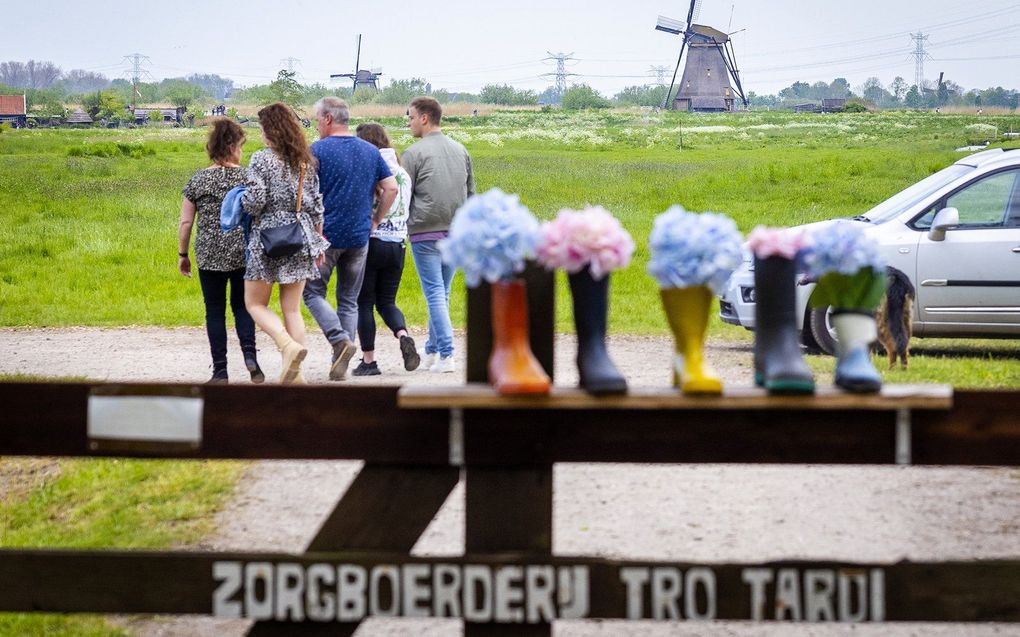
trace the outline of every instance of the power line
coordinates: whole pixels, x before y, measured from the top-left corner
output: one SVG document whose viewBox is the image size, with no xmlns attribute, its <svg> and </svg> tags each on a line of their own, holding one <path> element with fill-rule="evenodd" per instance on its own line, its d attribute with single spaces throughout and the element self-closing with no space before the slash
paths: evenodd
<svg viewBox="0 0 1020 637">
<path fill-rule="evenodd" d="M 649 66 L 649 73 L 656 78 L 656 84 L 664 87 L 666 76 L 669 71 L 669 67 L 660 65 Z"/>
<path fill-rule="evenodd" d="M 928 39 L 928 35 L 919 32 L 915 34 L 911 34 L 912 39 L 915 43 L 915 48 L 912 54 L 915 59 L 915 85 L 919 91 L 923 89 L 924 71 L 924 62 L 926 58 L 931 59 L 925 50 L 925 43 Z"/>
<path fill-rule="evenodd" d="M 566 91 L 566 78 L 576 76 L 576 74 L 567 72 L 566 69 L 567 62 L 574 61 L 573 53 L 566 54 L 562 53 L 553 53 L 547 51 L 549 57 L 543 59 L 543 61 L 556 61 L 556 72 L 543 74 L 544 77 L 549 76 L 554 76 L 556 90 L 559 95 L 563 95 Z"/>
<path fill-rule="evenodd" d="M 136 97 L 142 97 L 138 89 L 138 85 L 143 77 L 153 80 L 152 76 L 147 70 L 142 68 L 143 63 L 149 63 L 149 57 L 136 52 L 125 56 L 124 60 L 131 64 L 131 69 L 124 74 L 130 73 L 130 77 L 132 82 L 132 90 L 131 104 L 133 108 L 136 104 Z"/>
</svg>

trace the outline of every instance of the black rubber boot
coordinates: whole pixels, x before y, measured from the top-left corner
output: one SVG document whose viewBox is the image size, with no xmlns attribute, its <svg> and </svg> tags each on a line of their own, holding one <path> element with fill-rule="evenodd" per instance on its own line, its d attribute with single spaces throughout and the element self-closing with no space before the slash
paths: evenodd
<svg viewBox="0 0 1020 637">
<path fill-rule="evenodd" d="M 795 312 L 796 298 L 796 271 L 794 261 L 778 256 L 755 258 L 756 321 L 754 346 L 756 383 L 763 385 L 769 393 L 784 394 L 813 394 L 815 385 L 812 374 L 802 357 L 799 334 L 799 322 Z"/>
<path fill-rule="evenodd" d="M 574 318 L 578 341 L 577 362 L 581 387 L 591 394 L 596 395 L 618 394 L 627 392 L 627 383 L 610 358 L 605 343 L 607 324 L 609 275 L 604 276 L 601 280 L 595 281 L 586 267 L 582 272 L 568 275 L 573 302 Z"/>
</svg>

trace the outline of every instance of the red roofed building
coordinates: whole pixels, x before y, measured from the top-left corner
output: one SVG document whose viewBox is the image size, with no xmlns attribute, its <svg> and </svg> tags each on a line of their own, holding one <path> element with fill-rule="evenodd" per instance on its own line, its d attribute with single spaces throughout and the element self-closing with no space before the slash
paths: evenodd
<svg viewBox="0 0 1020 637">
<path fill-rule="evenodd" d="M 22 128 L 27 126 L 26 100 L 24 95 L 0 95 L 0 124 L 6 123 L 10 124 L 16 128 Z"/>
</svg>

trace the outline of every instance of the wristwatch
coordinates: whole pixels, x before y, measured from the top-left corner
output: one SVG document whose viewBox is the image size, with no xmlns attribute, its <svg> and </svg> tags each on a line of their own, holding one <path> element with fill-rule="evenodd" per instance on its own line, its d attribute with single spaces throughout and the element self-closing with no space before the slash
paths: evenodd
<svg viewBox="0 0 1020 637">
<path fill-rule="evenodd" d="M 179 253 L 179 257 L 183 258 L 187 258 L 189 256 L 188 252 L 182 252 L 184 253 Z"/>
</svg>

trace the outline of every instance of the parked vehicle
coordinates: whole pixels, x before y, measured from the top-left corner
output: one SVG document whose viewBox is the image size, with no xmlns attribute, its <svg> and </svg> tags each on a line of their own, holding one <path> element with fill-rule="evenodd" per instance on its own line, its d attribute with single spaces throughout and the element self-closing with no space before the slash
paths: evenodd
<svg viewBox="0 0 1020 637">
<path fill-rule="evenodd" d="M 889 266 L 904 273 L 916 291 L 913 314 L 913 335 L 920 337 L 1020 338 L 1020 149 L 994 149 L 971 155 L 905 189 L 853 220 L 869 225 L 867 230 L 878 242 Z M 753 261 L 748 257 L 732 276 L 720 301 L 722 321 L 754 330 L 756 292 L 754 288 Z M 808 300 L 814 284 L 800 281 L 797 292 L 797 315 L 803 317 L 802 340 L 806 345 L 832 354 L 835 350 L 836 337 L 830 321 L 831 308 L 809 309 Z"/>
</svg>

